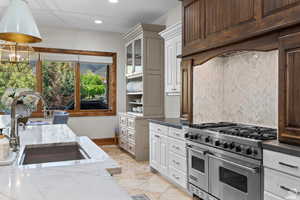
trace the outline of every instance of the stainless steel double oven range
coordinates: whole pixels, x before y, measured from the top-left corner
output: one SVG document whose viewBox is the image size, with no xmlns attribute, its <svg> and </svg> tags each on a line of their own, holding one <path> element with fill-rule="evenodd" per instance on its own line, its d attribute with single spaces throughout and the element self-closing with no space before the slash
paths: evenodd
<svg viewBox="0 0 300 200">
<path fill-rule="evenodd" d="M 186 139 L 187 137 L 188 167 L 188 173 L 189 191 L 193 194 L 194 199 L 213 200 L 263 200 L 263 181 L 262 158 L 262 141 L 276 139 L 276 129 L 231 123 L 221 122 L 219 123 L 195 124 L 190 126 L 187 130 Z"/>
</svg>

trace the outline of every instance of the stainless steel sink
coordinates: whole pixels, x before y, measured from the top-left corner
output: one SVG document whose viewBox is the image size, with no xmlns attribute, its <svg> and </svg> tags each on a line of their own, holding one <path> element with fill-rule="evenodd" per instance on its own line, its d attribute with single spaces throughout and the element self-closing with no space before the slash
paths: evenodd
<svg viewBox="0 0 300 200">
<path fill-rule="evenodd" d="M 78 143 L 74 142 L 70 143 L 54 144 L 30 145 L 29 145 L 25 147 L 20 158 L 19 165 L 26 165 L 35 164 L 48 163 L 55 162 L 70 161 L 87 159 L 91 159 L 88 155 L 84 150 Z"/>
</svg>

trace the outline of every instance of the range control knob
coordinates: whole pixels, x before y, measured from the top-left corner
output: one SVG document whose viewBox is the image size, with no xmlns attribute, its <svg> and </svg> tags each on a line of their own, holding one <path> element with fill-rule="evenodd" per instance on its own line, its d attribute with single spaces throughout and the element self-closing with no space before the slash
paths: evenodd
<svg viewBox="0 0 300 200">
<path fill-rule="evenodd" d="M 225 142 L 224 144 L 223 142 L 223 146 L 226 150 L 227 149 L 229 145 L 227 145 L 229 144 Z"/>
<path fill-rule="evenodd" d="M 232 143 L 230 143 L 229 147 L 231 148 L 229 149 L 234 149 L 235 147 L 235 143 L 233 141 Z"/>
<path fill-rule="evenodd" d="M 206 143 L 209 143 L 210 141 L 210 137 L 206 137 L 205 140 Z"/>
<path fill-rule="evenodd" d="M 218 141 L 215 141 L 215 146 L 220 146 L 221 142 L 220 144 L 220 141 L 216 140 Z"/>
<path fill-rule="evenodd" d="M 258 155 L 258 151 L 256 150 L 254 150 L 253 153 L 254 155 Z"/>
<path fill-rule="evenodd" d="M 189 133 L 186 133 L 185 136 L 185 138 L 189 138 L 190 134 L 189 136 Z"/>
<path fill-rule="evenodd" d="M 190 139 L 198 140 L 196 139 L 198 139 L 198 135 L 191 135 Z"/>
<path fill-rule="evenodd" d="M 253 152 L 251 148 L 247 148 L 246 150 L 246 154 L 249 155 L 251 155 Z"/>
<path fill-rule="evenodd" d="M 237 152 L 241 152 L 242 149 L 241 146 L 236 146 L 235 151 Z"/>
</svg>

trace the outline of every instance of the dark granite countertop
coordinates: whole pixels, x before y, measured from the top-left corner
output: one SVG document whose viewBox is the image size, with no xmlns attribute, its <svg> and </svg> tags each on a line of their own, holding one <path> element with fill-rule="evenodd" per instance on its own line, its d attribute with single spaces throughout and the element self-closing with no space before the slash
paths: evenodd
<svg viewBox="0 0 300 200">
<path fill-rule="evenodd" d="M 263 142 L 263 149 L 269 150 L 286 154 L 295 156 L 300 157 L 300 146 L 286 144 L 284 143 L 280 143 L 280 142 L 276 140 L 273 140 L 269 141 Z"/>
<path fill-rule="evenodd" d="M 188 121 L 182 120 L 179 118 L 152 118 L 154 119 L 149 119 L 150 122 L 162 125 L 168 126 L 170 127 L 177 128 L 181 129 L 183 125 L 188 125 Z"/>
</svg>

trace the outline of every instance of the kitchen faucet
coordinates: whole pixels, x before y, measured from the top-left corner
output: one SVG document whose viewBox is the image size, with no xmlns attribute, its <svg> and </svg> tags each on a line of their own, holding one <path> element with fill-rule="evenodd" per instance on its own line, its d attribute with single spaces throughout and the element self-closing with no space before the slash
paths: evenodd
<svg viewBox="0 0 300 200">
<path fill-rule="evenodd" d="M 47 108 L 47 106 L 45 100 L 40 93 L 30 91 L 20 92 L 19 96 L 15 97 L 12 103 L 11 108 L 11 127 L 9 139 L 11 148 L 12 148 L 14 152 L 17 152 L 19 150 L 20 142 L 18 130 L 19 126 L 18 119 L 25 116 L 17 116 L 16 113 L 16 108 L 18 100 L 22 97 L 24 97 L 28 95 L 37 97 L 40 101 L 41 100 L 44 107 L 43 111 L 44 113 L 44 118 L 46 119 L 48 115 Z"/>
</svg>

